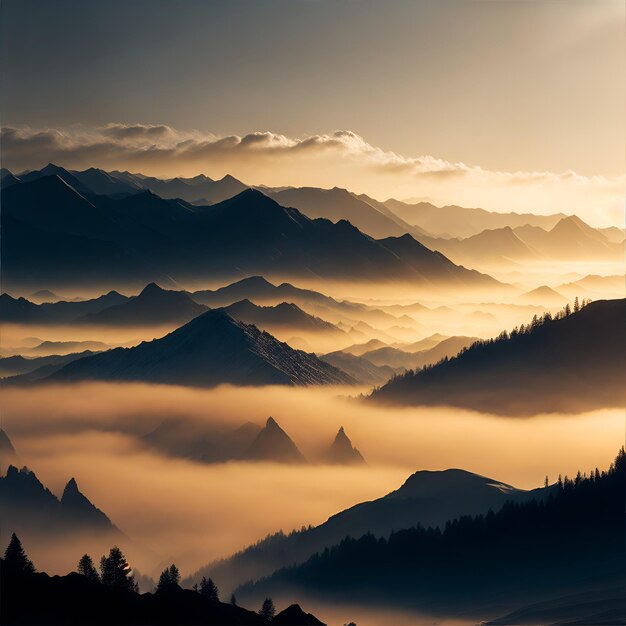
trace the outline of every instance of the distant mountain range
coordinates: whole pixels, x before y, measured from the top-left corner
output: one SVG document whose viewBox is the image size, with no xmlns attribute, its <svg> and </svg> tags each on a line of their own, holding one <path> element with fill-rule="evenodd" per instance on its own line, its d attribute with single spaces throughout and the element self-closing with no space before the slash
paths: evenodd
<svg viewBox="0 0 626 626">
<path fill-rule="evenodd" d="M 561 260 L 581 259 L 588 260 L 618 260 L 624 257 L 624 241 L 616 242 L 608 238 L 601 230 L 592 228 L 576 216 L 568 216 L 560 219 L 551 229 L 547 230 L 539 226 L 527 224 L 513 228 L 509 225 L 496 229 L 487 229 L 467 238 L 435 238 L 427 236 L 418 237 L 420 241 L 431 249 L 439 251 L 455 262 L 473 266 L 489 263 L 526 262 L 550 259 Z"/>
<path fill-rule="evenodd" d="M 160 324 L 182 324 L 189 321 L 208 310 L 206 306 L 196 302 L 185 292 L 164 290 L 154 283 L 150 283 L 139 294 L 120 303 L 92 313 L 87 314 L 76 319 L 76 323 L 119 326 L 145 325 Z"/>
<path fill-rule="evenodd" d="M 32 382 L 46 377 L 55 372 L 68 363 L 78 359 L 96 354 L 88 350 L 77 353 L 72 353 L 64 355 L 53 355 L 28 358 L 18 355 L 0 358 L 0 377 L 17 377 L 12 382 Z"/>
<path fill-rule="evenodd" d="M 162 338 L 140 344 L 132 348 L 118 348 L 71 362 L 44 380 L 58 382 L 86 380 L 139 381 L 199 386 L 212 386 L 222 383 L 242 385 L 284 384 L 289 385 L 330 384 L 350 384 L 354 382 L 351 377 L 311 354 L 295 350 L 254 326 L 236 321 L 223 311 L 211 309 Z"/>
<path fill-rule="evenodd" d="M 497 282 L 485 275 L 456 266 L 442 255 L 430 251 L 408 234 L 376 240 L 363 233 L 347 221 L 312 220 L 295 209 L 284 208 L 258 191 L 248 190 L 212 206 L 195 206 L 180 200 L 166 200 L 148 191 L 117 197 L 81 193 L 84 185 L 71 186 L 72 178 L 57 173 L 34 178 L 2 189 L 3 269 L 5 286 L 20 285 L 50 289 L 65 285 L 158 283 L 167 287 L 175 281 L 237 277 L 259 273 L 292 276 L 317 276 L 340 279 L 381 278 L 410 281 L 415 284 L 475 287 L 498 286 Z"/>
<path fill-rule="evenodd" d="M 523 414 L 560 411 L 584 411 L 596 408 L 622 406 L 626 398 L 623 381 L 626 375 L 626 354 L 623 349 L 626 342 L 626 299 L 594 302 L 565 317 L 531 325 L 521 333 L 475 344 L 458 356 L 440 363 L 431 368 L 394 378 L 371 395 L 371 401 L 383 403 L 417 405 L 449 405 L 505 414 Z"/>
<path fill-rule="evenodd" d="M 519 490 L 501 482 L 458 469 L 441 471 L 419 471 L 410 476 L 400 488 L 379 499 L 358 504 L 334 515 L 321 525 L 286 534 L 279 532 L 225 559 L 208 565 L 194 574 L 193 581 L 203 576 L 211 576 L 221 588 L 232 589 L 234 585 L 265 576 L 281 567 L 304 562 L 312 555 L 340 542 L 347 537 L 358 538 L 368 533 L 375 537 L 386 537 L 393 531 L 417 526 L 438 526 L 443 528 L 448 520 L 464 515 L 471 515 L 499 510 L 507 501 L 522 502 L 535 498 L 540 499 L 547 497 L 551 488 L 528 491 Z"/>
<path fill-rule="evenodd" d="M 434 236 L 446 238 L 466 238 L 474 236 L 485 230 L 490 230 L 508 227 L 512 228 L 528 225 L 535 226 L 548 230 L 554 227 L 559 221 L 567 216 L 562 213 L 544 216 L 527 213 L 507 213 L 491 212 L 478 208 L 468 208 L 452 205 L 439 207 L 427 202 L 411 203 L 390 199 L 384 202 L 393 212 L 407 222 L 418 226 Z"/>
<path fill-rule="evenodd" d="M 227 306 L 222 309 L 232 317 L 247 324 L 253 324 L 258 327 L 269 332 L 285 329 L 301 332 L 319 333 L 348 339 L 347 335 L 334 325 L 319 318 L 310 315 L 292 303 L 283 302 L 275 306 L 259 306 L 246 299 Z"/>
</svg>

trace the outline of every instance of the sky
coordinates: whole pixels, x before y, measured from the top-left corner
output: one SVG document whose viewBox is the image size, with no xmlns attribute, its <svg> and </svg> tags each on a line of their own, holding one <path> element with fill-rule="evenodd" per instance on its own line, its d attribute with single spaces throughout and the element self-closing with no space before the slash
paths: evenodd
<svg viewBox="0 0 626 626">
<path fill-rule="evenodd" d="M 251 184 L 342 186 L 383 199 L 391 196 L 506 210 L 577 213 L 597 225 L 623 224 L 625 153 L 625 9 L 622 0 L 267 0 L 174 0 L 76 1 L 4 0 L 0 6 L 2 49 L 0 108 L 3 131 L 1 150 L 2 164 L 17 170 L 38 167 L 51 160 L 70 167 L 116 167 L 162 176 L 206 174 L 216 178 L 229 172 Z"/>
</svg>

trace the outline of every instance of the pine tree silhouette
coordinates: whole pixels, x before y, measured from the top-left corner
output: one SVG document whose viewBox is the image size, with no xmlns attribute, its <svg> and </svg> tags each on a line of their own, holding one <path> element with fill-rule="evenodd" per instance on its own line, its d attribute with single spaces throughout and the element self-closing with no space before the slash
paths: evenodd
<svg viewBox="0 0 626 626">
<path fill-rule="evenodd" d="M 210 601 L 215 602 L 219 601 L 219 591 L 215 583 L 211 578 L 207 579 L 203 577 L 200 584 L 200 593 Z"/>
<path fill-rule="evenodd" d="M 178 587 L 180 582 L 180 573 L 176 565 L 172 564 L 169 568 L 166 568 L 161 574 L 157 586 L 156 591 L 161 591 L 175 587 Z"/>
<path fill-rule="evenodd" d="M 19 539 L 15 533 L 13 533 L 4 555 L 4 565 L 10 572 L 24 574 L 33 573 L 36 571 L 32 562 L 27 556 Z"/>
<path fill-rule="evenodd" d="M 100 577 L 97 571 L 91 558 L 88 554 L 84 554 L 81 558 L 78 563 L 77 569 L 78 573 L 82 575 L 91 580 L 95 581 L 100 582 Z"/>
<path fill-rule="evenodd" d="M 259 615 L 268 621 L 270 621 L 274 618 L 275 612 L 275 608 L 272 599 L 268 597 L 265 599 L 259 612 Z"/>
<path fill-rule="evenodd" d="M 101 579 L 102 583 L 109 586 L 124 588 L 138 592 L 138 586 L 133 577 L 129 565 L 120 549 L 116 545 L 111 549 L 108 557 L 103 556 L 100 561 Z"/>
</svg>

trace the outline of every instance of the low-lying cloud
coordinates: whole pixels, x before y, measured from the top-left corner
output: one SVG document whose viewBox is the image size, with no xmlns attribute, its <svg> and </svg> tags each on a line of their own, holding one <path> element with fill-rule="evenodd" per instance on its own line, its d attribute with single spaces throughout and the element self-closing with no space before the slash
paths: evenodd
<svg viewBox="0 0 626 626">
<path fill-rule="evenodd" d="M 528 211 L 537 213 L 572 212 L 597 225 L 622 224 L 625 177 L 582 176 L 571 170 L 559 173 L 527 171 L 509 172 L 487 170 L 479 166 L 445 160 L 428 155 L 409 157 L 372 145 L 356 133 L 346 130 L 295 138 L 271 132 L 256 132 L 243 135 L 218 136 L 197 131 L 182 131 L 163 125 L 113 123 L 100 127 L 87 128 L 43 129 L 6 127 L 2 129 L 3 165 L 17 172 L 40 167 L 50 162 L 74 169 L 96 167 L 136 171 L 162 177 L 191 176 L 201 173 L 217 178 L 229 173 L 250 184 L 344 187 L 383 199 L 390 197 L 423 199 L 439 204 L 459 204 L 465 206 L 478 206 L 497 211 Z"/>
</svg>

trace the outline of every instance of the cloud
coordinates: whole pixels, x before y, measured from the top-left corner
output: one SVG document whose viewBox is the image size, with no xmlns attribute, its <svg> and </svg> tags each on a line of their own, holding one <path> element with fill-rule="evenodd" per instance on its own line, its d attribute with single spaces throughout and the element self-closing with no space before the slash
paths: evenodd
<svg viewBox="0 0 626 626">
<path fill-rule="evenodd" d="M 126 169 L 162 177 L 189 176 L 204 173 L 217 178 L 229 173 L 251 184 L 284 185 L 340 186 L 379 198 L 431 197 L 435 203 L 482 207 L 498 211 L 514 210 L 539 213 L 572 212 L 597 225 L 623 224 L 625 177 L 584 176 L 570 170 L 559 173 L 535 171 L 496 171 L 426 155 L 408 157 L 373 145 L 349 129 L 295 138 L 267 131 L 238 135 L 218 136 L 197 131 L 181 131 L 165 125 L 111 123 L 100 127 L 75 127 L 62 129 L 2 128 L 3 165 L 15 171 L 40 167 L 51 161 L 75 170 L 94 166 L 109 169 Z"/>
</svg>

